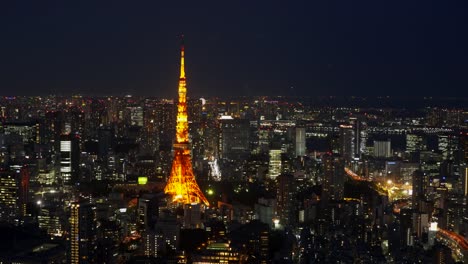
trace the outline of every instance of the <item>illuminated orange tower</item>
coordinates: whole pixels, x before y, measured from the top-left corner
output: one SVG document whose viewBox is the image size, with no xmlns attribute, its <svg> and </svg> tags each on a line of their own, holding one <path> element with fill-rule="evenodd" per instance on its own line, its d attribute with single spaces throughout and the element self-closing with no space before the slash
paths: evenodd
<svg viewBox="0 0 468 264">
<path fill-rule="evenodd" d="M 174 149 L 175 153 L 170 176 L 164 190 L 165 193 L 172 196 L 173 202 L 185 204 L 198 203 L 203 203 L 207 206 L 210 206 L 208 201 L 200 189 L 195 179 L 193 171 L 189 146 L 188 119 L 186 97 L 186 82 L 184 62 L 184 46 L 182 43 L 181 50 L 181 57 L 180 74 L 178 90 L 179 99 L 177 109 L 176 141 L 174 145 Z"/>
</svg>

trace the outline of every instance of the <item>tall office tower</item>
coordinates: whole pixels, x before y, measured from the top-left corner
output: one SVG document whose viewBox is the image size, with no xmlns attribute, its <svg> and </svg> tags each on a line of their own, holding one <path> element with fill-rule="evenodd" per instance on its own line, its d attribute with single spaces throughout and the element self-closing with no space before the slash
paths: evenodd
<svg viewBox="0 0 468 264">
<path fill-rule="evenodd" d="M 53 150 L 59 150 L 60 146 L 60 136 L 62 132 L 61 130 L 64 119 L 63 112 L 57 111 L 52 111 L 45 113 L 44 123 L 41 130 L 41 143 L 46 144 L 52 144 Z"/>
<path fill-rule="evenodd" d="M 70 212 L 71 214 L 69 220 L 69 232 L 68 263 L 76 264 L 80 263 L 96 263 L 97 232 L 96 231 L 96 208 L 93 204 L 76 202 L 71 204 Z"/>
<path fill-rule="evenodd" d="M 277 177 L 277 210 L 276 214 L 279 218 L 281 225 L 285 226 L 294 225 L 296 222 L 295 211 L 295 203 L 294 205 L 296 191 L 295 186 L 295 180 L 293 175 L 289 174 L 282 174 Z"/>
<path fill-rule="evenodd" d="M 340 125 L 340 135 L 339 142 L 340 154 L 346 162 L 350 162 L 354 158 L 355 154 L 356 138 L 355 132 L 352 125 Z"/>
<path fill-rule="evenodd" d="M 424 200 L 425 193 L 424 193 L 426 188 L 425 177 L 424 173 L 420 170 L 418 170 L 413 173 L 412 189 L 413 187 L 412 200 L 412 209 L 416 211 L 420 211 L 420 204 L 422 200 Z"/>
<path fill-rule="evenodd" d="M 463 161 L 463 163 L 468 164 L 468 133 L 466 130 L 465 132 L 461 132 L 460 135 L 459 139 L 461 152 Z"/>
<path fill-rule="evenodd" d="M 296 127 L 295 130 L 295 155 L 296 157 L 300 156 L 304 156 L 306 153 L 306 133 L 305 128 L 301 127 Z"/>
<path fill-rule="evenodd" d="M 226 117 L 221 117 L 219 121 L 220 130 L 219 139 L 218 151 L 220 158 L 231 159 L 242 159 L 246 157 L 249 153 L 250 127 L 250 122 L 245 119 L 234 119 Z"/>
<path fill-rule="evenodd" d="M 69 112 L 68 114 L 69 122 L 70 120 L 71 131 L 80 135 L 84 135 L 85 123 L 85 114 L 81 110 L 79 107 L 74 106 Z"/>
<path fill-rule="evenodd" d="M 152 153 L 159 150 L 159 134 L 157 129 L 156 114 L 156 110 L 154 106 L 154 102 L 148 99 L 145 107 L 144 114 L 142 136 L 142 144 L 144 149 L 149 152 Z"/>
<path fill-rule="evenodd" d="M 18 199 L 19 187 L 18 182 L 14 174 L 9 171 L 2 171 L 0 174 L 0 221 L 5 222 L 13 223 L 18 216 Z"/>
<path fill-rule="evenodd" d="M 354 139 L 353 153 L 355 158 L 360 158 L 363 153 L 365 153 L 366 149 L 367 133 L 367 126 L 366 122 L 363 122 L 356 117 L 351 117 L 349 121 L 353 129 L 354 136 L 353 141 Z"/>
<path fill-rule="evenodd" d="M 358 142 L 357 151 L 358 157 L 361 157 L 363 153 L 364 154 L 368 154 L 367 151 L 367 141 L 368 137 L 367 122 L 360 122 L 358 128 L 359 128 L 357 132 L 358 138 Z"/>
<path fill-rule="evenodd" d="M 328 153 L 328 154 L 323 155 L 322 159 L 323 161 L 323 174 L 322 191 L 322 196 L 324 196 L 325 200 L 342 200 L 344 196 L 344 182 L 345 178 L 344 169 L 344 159 L 340 155 Z"/>
<path fill-rule="evenodd" d="M 164 100 L 156 105 L 156 115 L 155 113 L 157 126 L 156 130 L 159 132 L 158 141 L 159 149 L 164 151 L 172 149 L 172 144 L 174 129 L 176 125 L 176 112 L 177 108 L 173 101 L 168 100 Z"/>
<path fill-rule="evenodd" d="M 269 166 L 268 177 L 272 179 L 274 179 L 279 175 L 280 175 L 282 167 L 281 158 L 281 150 L 279 149 L 271 149 L 269 152 Z"/>
<path fill-rule="evenodd" d="M 29 201 L 29 189 L 30 173 L 29 169 L 25 166 L 24 166 L 20 169 L 19 178 L 19 182 L 18 203 L 20 216 L 24 217 L 28 215 L 27 205 Z"/>
<path fill-rule="evenodd" d="M 76 173 L 78 172 L 79 164 L 79 154 L 80 156 L 78 138 L 70 134 L 60 136 L 60 174 L 61 180 L 64 185 L 68 185 L 72 184 L 73 180 L 76 180 Z"/>
<path fill-rule="evenodd" d="M 460 183 L 461 189 L 460 191 L 463 196 L 468 197 L 468 165 L 464 165 L 466 166 L 461 167 L 460 172 Z"/>
<path fill-rule="evenodd" d="M 381 158 L 388 158 L 392 156 L 391 149 L 391 142 L 389 138 L 388 140 L 384 141 L 374 141 L 374 147 L 373 154 L 374 152 L 374 157 Z"/>
<path fill-rule="evenodd" d="M 181 51 L 181 60 L 179 84 L 178 91 L 179 95 L 176 130 L 176 143 L 173 145 L 175 154 L 170 175 L 164 190 L 165 193 L 171 196 L 174 203 L 190 204 L 193 203 L 203 203 L 209 207 L 209 203 L 197 184 L 193 171 L 189 146 L 189 134 L 186 97 L 186 81 L 184 63 L 184 47 L 182 44 Z"/>
<path fill-rule="evenodd" d="M 99 158 L 103 158 L 107 156 L 109 152 L 112 148 L 114 144 L 114 140 L 115 134 L 114 129 L 110 127 L 100 127 L 98 131 L 98 156 Z"/>
</svg>

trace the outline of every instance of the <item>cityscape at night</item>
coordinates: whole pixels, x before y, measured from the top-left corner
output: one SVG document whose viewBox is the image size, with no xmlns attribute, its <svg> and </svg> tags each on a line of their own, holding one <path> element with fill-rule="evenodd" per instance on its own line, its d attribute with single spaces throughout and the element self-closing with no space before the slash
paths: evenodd
<svg viewBox="0 0 468 264">
<path fill-rule="evenodd" d="M 280 3 L 260 0 L 254 3 L 187 2 L 169 3 L 71 3 L 5 3 L 0 9 L 2 28 L 0 71 L 0 264 L 85 263 L 191 263 L 198 264 L 223 263 L 262 264 L 359 263 L 468 263 L 468 63 L 465 5 L 435 4 L 430 1 L 401 4 L 317 2 Z"/>
</svg>

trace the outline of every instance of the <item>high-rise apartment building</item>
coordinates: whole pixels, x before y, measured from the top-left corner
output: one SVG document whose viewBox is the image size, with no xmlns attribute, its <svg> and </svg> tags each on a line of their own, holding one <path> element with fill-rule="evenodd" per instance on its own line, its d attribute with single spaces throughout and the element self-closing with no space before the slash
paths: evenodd
<svg viewBox="0 0 468 264">
<path fill-rule="evenodd" d="M 340 155 L 328 153 L 328 154 L 323 155 L 322 159 L 323 163 L 323 169 L 322 196 L 327 200 L 342 200 L 344 196 L 344 182 L 345 178 L 344 165 L 344 159 Z"/>
<path fill-rule="evenodd" d="M 280 221 L 281 225 L 286 226 L 290 225 L 295 224 L 296 220 L 295 213 L 295 195 L 296 193 L 294 176 L 290 174 L 281 174 L 277 178 L 277 210 L 276 214 Z"/>
<path fill-rule="evenodd" d="M 97 232 L 96 231 L 96 208 L 93 204 L 76 202 L 71 204 L 70 210 L 69 227 L 68 259 L 68 263 L 77 264 L 92 263 L 96 263 Z"/>
<path fill-rule="evenodd" d="M 354 157 L 355 156 L 356 142 L 356 137 L 355 132 L 352 125 L 340 125 L 340 136 L 339 140 L 340 154 L 346 162 L 350 162 Z"/>
</svg>

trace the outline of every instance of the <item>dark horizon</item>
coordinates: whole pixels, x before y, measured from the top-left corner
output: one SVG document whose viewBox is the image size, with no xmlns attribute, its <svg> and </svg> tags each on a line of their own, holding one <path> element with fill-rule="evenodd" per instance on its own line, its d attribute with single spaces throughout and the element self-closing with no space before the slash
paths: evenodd
<svg viewBox="0 0 468 264">
<path fill-rule="evenodd" d="M 223 3 L 212 1 L 197 3 L 182 0 L 175 3 L 129 3 L 114 0 L 111 4 L 87 2 L 41 3 L 32 1 L 4 3 L 0 12 L 3 40 L 0 44 L 0 94 L 11 95 L 70 94 L 129 94 L 175 98 L 177 85 L 180 35 L 185 34 L 187 72 L 189 96 L 244 96 L 275 95 L 310 96 L 325 95 L 354 95 L 447 96 L 468 97 L 468 54 L 466 50 L 468 38 L 464 31 L 467 27 L 466 3 L 454 3 L 427 1 L 380 3 L 372 1 L 341 3 L 334 1 L 312 3 L 305 1 L 283 4 L 264 0 L 255 2 Z"/>
</svg>

